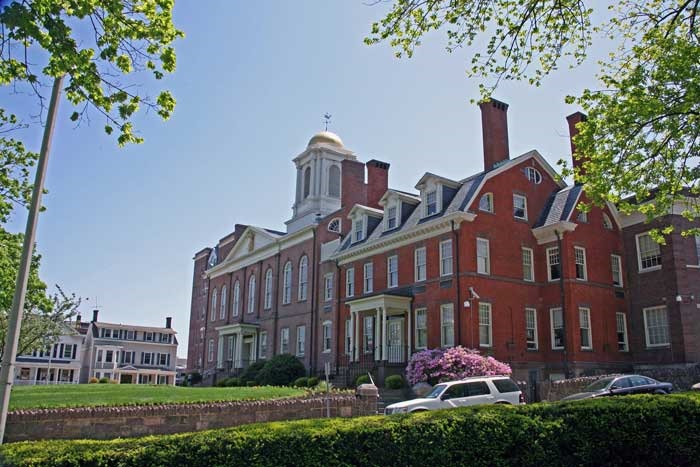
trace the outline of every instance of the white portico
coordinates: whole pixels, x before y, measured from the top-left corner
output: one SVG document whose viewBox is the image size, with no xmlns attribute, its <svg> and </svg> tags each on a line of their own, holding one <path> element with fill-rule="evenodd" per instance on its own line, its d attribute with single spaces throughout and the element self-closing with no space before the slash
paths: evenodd
<svg viewBox="0 0 700 467">
<path fill-rule="evenodd" d="M 346 302 L 350 307 L 350 360 L 355 362 L 372 358 L 376 361 L 381 361 L 389 363 L 405 363 L 408 359 L 412 345 L 411 338 L 411 305 L 412 297 L 406 296 L 386 294 L 381 294 Z"/>
<path fill-rule="evenodd" d="M 255 324 L 237 323 L 214 328 L 219 332 L 217 359 L 217 368 L 222 369 L 226 368 L 231 370 L 242 369 L 248 366 L 257 359 L 258 337 L 259 325 Z M 226 349 L 224 349 L 224 343 L 226 343 Z"/>
</svg>

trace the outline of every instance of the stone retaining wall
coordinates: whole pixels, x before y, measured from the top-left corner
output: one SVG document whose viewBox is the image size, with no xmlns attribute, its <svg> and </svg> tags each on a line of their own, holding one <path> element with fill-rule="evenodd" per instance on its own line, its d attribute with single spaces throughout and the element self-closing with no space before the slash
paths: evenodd
<svg viewBox="0 0 700 467">
<path fill-rule="evenodd" d="M 8 415 L 5 442 L 46 439 L 106 439 L 196 431 L 235 426 L 249 423 L 326 417 L 327 410 L 326 399 L 322 396 L 259 401 L 248 401 L 184 404 L 170 404 L 143 406 L 99 407 L 23 410 L 12 411 Z M 330 394 L 330 417 L 348 417 L 377 414 L 377 397 L 357 397 L 351 394 Z"/>
</svg>

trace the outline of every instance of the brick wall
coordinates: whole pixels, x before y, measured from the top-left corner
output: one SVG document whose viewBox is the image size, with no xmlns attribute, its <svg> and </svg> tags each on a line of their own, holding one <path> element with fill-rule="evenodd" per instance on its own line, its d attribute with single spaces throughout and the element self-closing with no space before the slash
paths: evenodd
<svg viewBox="0 0 700 467">
<path fill-rule="evenodd" d="M 5 442 L 13 442 L 46 439 L 106 439 L 197 431 L 261 422 L 304 419 L 325 417 L 327 409 L 326 400 L 321 396 L 305 398 L 295 398 L 265 401 L 248 401 L 166 405 L 48 409 L 11 411 L 8 416 Z M 376 414 L 377 398 L 335 393 L 330 396 L 330 417 L 349 417 Z"/>
</svg>

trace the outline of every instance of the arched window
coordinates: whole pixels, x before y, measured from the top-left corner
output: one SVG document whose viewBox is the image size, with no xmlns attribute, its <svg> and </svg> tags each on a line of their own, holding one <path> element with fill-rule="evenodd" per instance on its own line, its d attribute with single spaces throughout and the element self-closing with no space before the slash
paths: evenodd
<svg viewBox="0 0 700 467">
<path fill-rule="evenodd" d="M 282 300 L 283 304 L 289 304 L 291 301 L 292 276 L 292 266 L 291 261 L 287 261 L 285 265 L 283 271 L 283 298 Z"/>
<path fill-rule="evenodd" d="M 329 232 L 340 233 L 341 231 L 341 219 L 339 218 L 334 218 L 329 222 L 328 226 L 328 230 Z"/>
<path fill-rule="evenodd" d="M 527 167 L 526 170 L 526 176 L 528 180 L 535 183 L 536 184 L 540 184 L 542 181 L 542 176 L 541 174 L 536 168 L 532 167 Z"/>
<path fill-rule="evenodd" d="M 613 225 L 611 220 L 609 216 L 605 213 L 603 213 L 603 225 L 605 229 L 609 230 L 613 230 Z"/>
<path fill-rule="evenodd" d="M 306 199 L 309 195 L 310 194 L 311 174 L 311 169 L 310 167 L 306 167 L 304 171 L 303 184 L 303 194 L 302 199 Z"/>
<path fill-rule="evenodd" d="M 486 193 L 480 198 L 479 205 L 479 209 L 483 211 L 489 212 L 493 212 L 493 197 L 492 193 Z"/>
<path fill-rule="evenodd" d="M 254 275 L 249 278 L 248 293 L 248 302 L 247 311 L 249 314 L 254 312 L 255 304 L 255 287 L 256 281 Z"/>
<path fill-rule="evenodd" d="M 233 316 L 237 316 L 239 315 L 240 305 L 240 284 L 238 280 L 237 280 L 234 285 L 233 294 Z"/>
<path fill-rule="evenodd" d="M 308 279 L 308 256 L 304 256 L 300 259 L 299 266 L 299 276 L 298 299 L 300 301 L 307 299 Z"/>
<path fill-rule="evenodd" d="M 217 303 L 217 290 L 216 288 L 212 291 L 211 306 L 211 321 L 215 321 L 216 319 Z"/>
<path fill-rule="evenodd" d="M 226 317 L 227 294 L 227 288 L 225 284 L 222 288 L 221 295 L 220 317 L 221 320 L 224 320 Z"/>
<path fill-rule="evenodd" d="M 340 174 L 340 169 L 335 164 L 329 168 L 328 175 L 328 195 L 331 197 L 340 198 L 340 183 L 341 179 Z"/>
<path fill-rule="evenodd" d="M 272 302 L 272 269 L 268 268 L 266 272 L 265 279 L 265 288 L 264 305 L 264 309 L 268 310 L 271 308 Z"/>
</svg>

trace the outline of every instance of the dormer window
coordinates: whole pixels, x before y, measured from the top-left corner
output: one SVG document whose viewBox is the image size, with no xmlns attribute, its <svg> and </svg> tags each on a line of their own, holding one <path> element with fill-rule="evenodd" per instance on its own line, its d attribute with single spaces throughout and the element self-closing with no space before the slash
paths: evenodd
<svg viewBox="0 0 700 467">
<path fill-rule="evenodd" d="M 363 240 L 364 238 L 364 224 L 362 219 L 357 219 L 359 220 L 355 220 L 354 224 L 353 235 L 353 242 L 358 242 Z"/>
<path fill-rule="evenodd" d="M 479 209 L 483 211 L 489 212 L 493 213 L 493 194 L 491 193 L 487 193 L 481 196 L 479 203 Z"/>
<path fill-rule="evenodd" d="M 540 184 L 542 181 L 542 176 L 541 174 L 536 168 L 532 167 L 527 167 L 526 170 L 526 176 L 528 180 L 536 184 Z"/>
<path fill-rule="evenodd" d="M 397 206 L 392 206 L 387 209 L 386 226 L 386 230 L 391 230 L 397 227 Z"/>
<path fill-rule="evenodd" d="M 425 209 L 425 216 L 427 217 L 435 214 L 438 212 L 437 207 L 437 190 L 432 190 L 427 192 L 425 198 L 425 202 L 426 204 Z"/>
</svg>

